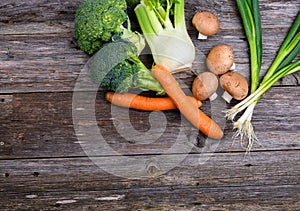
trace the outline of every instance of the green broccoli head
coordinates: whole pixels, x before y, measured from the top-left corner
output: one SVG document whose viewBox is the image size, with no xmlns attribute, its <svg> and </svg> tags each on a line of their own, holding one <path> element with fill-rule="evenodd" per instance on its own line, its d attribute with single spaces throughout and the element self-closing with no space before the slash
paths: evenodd
<svg viewBox="0 0 300 211">
<path fill-rule="evenodd" d="M 133 87 L 134 79 L 135 74 L 138 70 L 136 66 L 127 58 L 136 57 L 137 49 L 133 43 L 129 42 L 120 39 L 114 42 L 108 43 L 102 47 L 100 51 L 95 54 L 92 59 L 89 67 L 92 81 L 99 84 L 101 88 L 102 87 L 106 87 L 110 90 L 122 93 L 126 92 Z"/>
<path fill-rule="evenodd" d="M 100 87 L 106 88 L 109 90 L 114 91 L 119 93 L 123 93 L 127 92 L 131 89 L 139 89 L 143 91 L 148 91 L 150 90 L 155 91 L 159 94 L 165 94 L 164 90 L 159 83 L 154 77 L 150 70 L 146 68 L 142 62 L 136 57 L 134 58 L 132 57 L 120 63 L 113 68 L 106 74 L 104 78 L 100 83 Z"/>
<path fill-rule="evenodd" d="M 132 88 L 137 88 L 146 91 L 152 90 L 157 92 L 157 94 L 163 94 L 165 93 L 159 82 L 156 80 L 152 73 L 143 63 L 137 56 L 138 52 L 136 46 L 132 43 L 125 40 L 119 39 L 119 40 L 105 44 L 99 51 L 95 53 L 91 59 L 87 63 L 87 65 L 90 75 L 92 81 L 97 84 L 101 87 L 109 89 L 109 90 L 121 93 L 128 92 Z"/>
<path fill-rule="evenodd" d="M 110 41 L 112 36 L 122 32 L 122 24 L 127 20 L 127 16 L 126 11 L 127 5 L 125 0 L 84 0 L 81 4 L 76 11 L 74 30 L 74 37 L 76 38 L 79 48 L 90 55 L 98 51 L 105 42 Z"/>
<path fill-rule="evenodd" d="M 129 58 L 137 54 L 137 49 L 134 44 L 120 39 L 114 42 L 107 43 L 97 52 L 93 56 L 88 62 L 88 66 L 91 76 L 92 81 L 98 84 L 102 84 L 102 86 L 110 86 L 110 79 L 111 79 L 114 71 L 119 72 L 123 67 L 125 70 L 128 65 L 127 63 L 123 63 Z"/>
<path fill-rule="evenodd" d="M 133 87 L 134 76 L 136 73 L 137 69 L 131 64 L 126 60 L 124 60 L 124 61 L 116 66 L 111 70 L 108 73 L 105 77 L 104 80 L 101 81 L 100 86 L 102 87 L 106 87 L 107 89 L 115 91 L 121 93 L 128 92 L 129 89 Z"/>
</svg>

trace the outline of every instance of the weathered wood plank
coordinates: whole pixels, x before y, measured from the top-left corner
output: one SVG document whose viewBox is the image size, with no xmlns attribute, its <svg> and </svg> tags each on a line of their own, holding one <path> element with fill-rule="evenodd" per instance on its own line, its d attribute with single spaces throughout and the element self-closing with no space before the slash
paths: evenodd
<svg viewBox="0 0 300 211">
<path fill-rule="evenodd" d="M 31 23 L 15 24 L 15 23 L 2 26 L 1 33 L 1 35 L 9 36 L 13 35 L 17 35 L 22 36 L 26 35 L 27 37 L 31 35 L 37 35 L 40 37 L 46 36 L 49 34 L 64 34 L 68 33 L 70 34 L 73 30 L 73 22 L 67 22 L 63 20 L 59 23 L 53 23 L 51 22 L 47 23 L 43 22 L 39 23 Z"/>
<path fill-rule="evenodd" d="M 66 192 L 61 195 L 61 192 L 28 192 L 21 194 L 11 194 L 4 196 L 5 202 L 0 203 L 3 211 L 16 210 L 24 210 L 28 209 L 33 210 L 45 209 L 50 210 L 71 210 L 80 211 L 117 210 L 182 210 L 186 211 L 227 210 L 246 210 L 250 211 L 263 210 L 269 211 L 278 210 L 294 211 L 299 209 L 299 203 L 292 193 L 296 193 L 300 190 L 298 186 L 286 186 L 258 187 L 251 186 L 247 187 L 206 188 L 197 188 L 185 187 L 181 188 L 173 187 L 150 189 L 144 188 L 140 190 L 130 189 L 126 190 L 100 191 L 70 191 Z"/>
<path fill-rule="evenodd" d="M 72 113 L 72 98 L 75 83 L 88 56 L 75 47 L 72 34 L 75 11 L 82 0 L 69 1 L 53 0 L 8 0 L 0 2 L 0 174 L 0 210 L 298 210 L 300 194 L 299 178 L 300 170 L 299 150 L 300 142 L 299 89 L 300 73 L 287 77 L 263 96 L 254 113 L 253 124 L 262 146 L 254 145 L 251 156 L 244 160 L 244 151 L 237 142 L 232 146 L 232 125 L 227 121 L 225 125 L 225 137 L 220 143 L 211 141 L 203 143 L 204 137 L 199 137 L 200 147 L 191 149 L 190 155 L 185 151 L 168 151 L 174 144 L 176 138 L 180 137 L 181 141 L 177 146 L 187 147 L 183 143 L 185 135 L 189 136 L 189 143 L 195 144 L 195 131 L 181 119 L 178 111 L 169 111 L 158 114 L 168 119 L 167 128 L 151 128 L 149 122 L 149 112 L 129 111 L 130 120 L 140 140 L 122 138 L 116 128 L 123 132 L 128 132 L 126 116 L 112 116 L 111 107 L 103 98 L 103 92 L 99 92 L 95 105 L 95 114 L 90 115 L 93 109 L 88 110 L 86 118 L 72 116 L 83 110 L 79 108 Z M 198 0 L 186 2 L 186 13 L 188 30 L 196 46 L 198 56 L 206 55 L 212 46 L 222 43 L 231 44 L 235 50 L 237 70 L 249 78 L 249 54 L 240 19 L 234 1 L 223 1 Z M 266 71 L 289 27 L 299 10 L 300 1 L 262 0 L 261 4 L 264 39 L 264 57 L 262 74 Z M 201 9 L 209 10 L 218 15 L 221 22 L 221 28 L 218 34 L 205 41 L 196 40 L 196 32 L 190 21 L 195 11 Z M 109 148 L 95 147 L 92 152 L 96 156 L 88 158 L 82 147 L 93 147 L 97 136 L 87 134 L 84 139 L 77 139 L 85 134 L 75 134 L 77 120 L 88 129 L 91 124 L 92 117 L 96 117 L 96 122 L 111 151 L 102 151 Z M 189 73 L 182 73 L 176 75 L 186 87 L 190 87 L 194 74 L 205 68 L 203 61 L 197 60 L 199 66 Z M 227 105 L 220 103 L 212 106 L 205 102 L 202 109 L 206 112 L 213 115 Z M 117 166 L 116 173 L 128 174 L 123 178 L 104 171 Z M 152 134 L 158 137 L 154 141 L 143 134 L 152 129 Z M 90 160 L 101 162 L 102 170 Z M 137 174 L 144 179 L 129 179 Z M 88 86 L 82 94 L 89 94 Z M 179 135 L 180 128 L 184 130 L 184 134 Z M 83 97 L 81 103 L 89 103 Z M 127 110 L 117 109 L 122 113 Z M 185 158 L 179 165 L 180 158 Z"/>
<path fill-rule="evenodd" d="M 63 35 L 50 35 L 43 38 L 34 36 L 30 38 L 26 36 L 19 37 L 17 42 L 15 41 L 14 36 L 4 39 L 0 39 L 4 50 L 1 54 L 0 72 L 1 80 L 0 85 L 2 93 L 13 92 L 43 91 L 72 90 L 77 77 L 83 65 L 87 59 L 87 56 L 76 49 L 74 44 L 69 36 Z"/>
<path fill-rule="evenodd" d="M 188 210 L 231 209 L 255 210 L 259 209 L 270 210 L 294 210 L 299 208 L 299 182 L 300 164 L 298 151 L 280 151 L 276 152 L 261 152 L 252 154 L 252 159 L 248 161 L 242 161 L 243 153 L 220 153 L 209 155 L 191 154 L 180 164 L 163 175 L 141 179 L 132 179 L 122 178 L 109 174 L 94 164 L 87 158 L 53 159 L 33 159 L 1 160 L 2 166 L 0 173 L 4 176 L 0 177 L 0 203 L 3 210 L 11 208 L 18 209 L 54 209 L 73 210 L 91 206 L 100 209 L 117 209 L 130 210 L 156 208 L 154 209 L 171 208 L 184 209 Z M 108 167 L 113 164 L 114 158 L 112 157 L 102 167 Z M 162 162 L 173 159 L 176 163 L 175 155 L 168 155 Z M 208 158 L 206 162 L 199 164 L 200 160 Z M 130 170 L 130 165 L 123 168 Z M 146 158 L 152 160 L 153 155 Z M 145 155 L 139 158 L 144 159 Z"/>
<path fill-rule="evenodd" d="M 50 35 L 41 39 L 35 36 L 29 38 L 26 36 L 18 37 L 18 41 L 15 40 L 15 36 L 0 39 L 0 43 L 4 50 L 0 54 L 0 87 L 1 93 L 35 92 L 64 91 L 72 91 L 77 78 L 84 65 L 88 58 L 88 56 L 78 50 L 73 42 L 71 37 L 68 35 Z M 205 64 L 205 57 L 211 48 L 215 45 L 222 43 L 227 43 L 233 46 L 235 50 L 236 64 L 237 71 L 241 73 L 249 79 L 249 65 L 248 54 L 245 50 L 247 46 L 246 42 L 236 35 L 235 37 L 230 36 L 230 39 L 226 37 L 220 38 L 216 38 L 212 43 L 208 42 L 195 42 L 197 51 L 198 57 L 194 64 L 194 67 L 191 73 L 184 73 L 178 74 L 181 79 L 185 80 L 189 86 L 196 74 L 206 69 Z M 284 85 L 299 85 L 299 72 L 292 75 L 294 76 L 287 77 L 283 82 Z M 273 58 L 274 52 L 278 49 L 278 45 L 273 45 L 268 48 L 269 51 L 268 56 Z M 263 66 L 265 71 L 270 62 L 267 59 Z M 272 42 L 273 37 L 270 36 L 268 42 Z"/>
<path fill-rule="evenodd" d="M 80 144 L 92 142 L 98 139 L 97 134 L 89 134 L 85 131 L 77 132 L 78 138 L 74 130 L 77 124 L 78 118 L 72 111 L 72 93 L 68 92 L 61 93 L 36 93 L 5 95 L 0 99 L 1 133 L 1 140 L 5 144 L 0 147 L 0 157 L 4 158 L 25 157 L 58 157 L 81 156 L 85 155 Z M 103 92 L 99 92 L 95 104 L 95 111 L 90 110 L 84 111 L 95 115 L 97 122 L 93 123 L 98 125 L 102 136 L 113 149 L 125 154 L 139 154 L 143 153 L 150 154 L 162 153 L 173 145 L 181 130 L 184 130 L 191 143 L 197 143 L 196 138 L 198 133 L 188 124 L 180 125 L 186 121 L 181 118 L 178 111 L 163 112 L 160 117 L 166 118 L 168 128 L 154 121 L 152 129 L 149 123 L 149 112 L 144 112 L 113 107 L 104 100 Z M 298 98 L 299 87 L 279 87 L 270 89 L 261 100 L 254 111 L 253 124 L 257 135 L 261 142 L 262 146 L 255 144 L 253 150 L 276 150 L 299 149 L 300 145 L 300 117 L 299 112 L 300 106 Z M 226 151 L 243 151 L 238 141 L 233 145 L 232 137 L 233 133 L 231 123 L 221 120 L 220 125 L 225 128 L 225 136 L 215 150 L 219 152 Z M 210 115 L 219 115 L 223 119 L 223 111 L 227 106 L 221 99 L 219 104 L 204 102 L 203 111 Z M 82 119 L 88 127 L 85 127 L 88 131 L 93 120 L 88 117 Z M 139 138 L 126 137 L 126 134 L 140 133 Z M 209 151 L 209 148 L 199 148 L 195 151 Z M 94 102 L 83 101 L 82 104 L 89 104 Z M 124 114 L 128 114 L 131 120 L 127 120 Z M 151 128 L 151 136 L 146 132 Z M 127 124 L 134 127 L 128 129 Z M 200 138 L 200 143 L 206 139 Z M 88 91 L 82 94 L 89 95 Z"/>
<path fill-rule="evenodd" d="M 1 3 L 0 8 L 0 20 L 1 24 L 0 31 L 0 45 L 2 46 L 0 54 L 0 89 L 2 93 L 27 92 L 69 91 L 73 89 L 77 77 L 88 57 L 75 46 L 72 34 L 75 10 L 81 1 L 74 1 L 58 2 L 38 1 L 22 2 L 18 0 L 10 1 Z M 211 3 L 211 1 L 193 1 L 187 3 L 187 18 L 188 28 L 197 50 L 198 57 L 205 56 L 212 47 L 221 43 L 226 43 L 232 45 L 235 51 L 237 70 L 249 79 L 249 58 L 247 49 L 247 45 L 238 13 L 233 2 L 219 3 Z M 297 12 L 298 3 L 288 4 L 283 4 L 277 1 L 262 1 L 262 18 L 264 38 L 264 58 L 262 74 L 266 71 Z M 221 28 L 219 33 L 205 41 L 196 40 L 196 32 L 190 21 L 195 11 L 200 9 L 205 9 L 210 10 L 218 15 L 221 22 Z M 287 77 L 281 83 L 287 85 L 299 85 L 300 73 L 297 73 L 292 76 Z M 189 73 L 180 75 L 188 82 L 192 81 L 194 76 Z M 205 68 L 205 64 L 200 61 L 200 67 L 195 67 L 193 71 L 197 73 Z M 284 13 L 283 10 L 288 10 L 288 13 Z M 195 63 L 199 62 L 199 58 Z"/>
<path fill-rule="evenodd" d="M 59 22 L 65 20 L 71 20 L 72 22 L 76 9 L 83 0 L 76 0 L 70 1 L 68 0 L 64 1 L 56 0 L 52 1 L 46 0 L 33 0 L 29 1 L 15 0 L 9 0 L 0 2 L 0 21 L 1 25 L 15 23 L 19 23 L 40 22 Z"/>
<path fill-rule="evenodd" d="M 48 22 L 58 22 L 64 20 L 73 21 L 76 9 L 83 0 L 66 1 L 54 0 L 50 2 L 47 0 L 33 0 L 25 2 L 21 0 L 8 0 L 0 3 L 0 22 L 2 26 L 8 23 Z M 208 10 L 216 14 L 221 21 L 221 29 L 228 28 L 236 28 L 240 23 L 236 6 L 234 1 L 224 1 L 212 2 L 209 0 L 198 0 L 194 1 L 186 1 L 186 18 L 190 27 L 191 25 L 190 21 L 195 11 L 200 10 Z M 300 4 L 298 1 L 289 2 L 291 1 L 271 0 L 261 0 L 260 2 L 262 19 L 262 23 L 265 28 L 273 29 L 275 24 L 281 28 L 285 29 L 289 26 L 285 24 L 292 21 L 299 10 Z"/>
</svg>

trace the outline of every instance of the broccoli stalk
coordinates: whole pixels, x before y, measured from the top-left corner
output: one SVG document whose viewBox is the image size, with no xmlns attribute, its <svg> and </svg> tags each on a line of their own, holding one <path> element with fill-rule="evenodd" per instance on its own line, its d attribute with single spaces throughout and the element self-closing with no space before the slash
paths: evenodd
<svg viewBox="0 0 300 211">
<path fill-rule="evenodd" d="M 138 54 L 139 55 L 145 47 L 146 45 L 144 37 L 138 32 L 136 31 L 132 31 L 131 28 L 131 23 L 129 17 L 127 20 L 127 27 L 126 29 L 123 25 L 121 26 L 122 32 L 121 34 L 117 34 L 112 37 L 112 41 L 117 41 L 115 40 L 121 39 L 126 40 L 134 44 L 136 47 L 138 51 L 137 55 Z"/>
<path fill-rule="evenodd" d="M 149 70 L 138 58 L 139 57 L 131 57 L 129 60 L 133 62 L 134 62 L 136 69 L 137 70 L 134 75 L 133 82 L 133 88 L 138 88 L 144 91 L 148 91 L 151 90 L 156 92 L 160 95 L 165 94 L 165 92 L 161 85 L 160 84 Z"/>
</svg>

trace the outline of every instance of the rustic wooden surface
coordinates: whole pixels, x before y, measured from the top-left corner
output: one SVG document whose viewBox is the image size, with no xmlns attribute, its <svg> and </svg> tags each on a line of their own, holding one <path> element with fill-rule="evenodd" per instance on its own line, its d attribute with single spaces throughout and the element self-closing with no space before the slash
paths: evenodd
<svg viewBox="0 0 300 211">
<path fill-rule="evenodd" d="M 168 123 L 164 133 L 157 141 L 140 144 L 139 140 L 129 141 L 119 135 L 116 129 L 110 112 L 111 106 L 103 98 L 103 91 L 99 91 L 95 103 L 95 117 L 101 132 L 110 147 L 119 153 L 119 157 L 113 154 L 96 154 L 93 158 L 89 158 L 76 135 L 74 125 L 74 110 L 72 104 L 76 82 L 81 71 L 89 57 L 77 48 L 72 37 L 75 11 L 81 1 L 37 0 L 26 1 L 9 0 L 0 2 L 0 210 L 300 210 L 300 186 L 299 182 L 300 168 L 300 114 L 299 85 L 300 73 L 296 73 L 281 80 L 263 96 L 254 113 L 253 122 L 260 144 L 255 144 L 250 155 L 244 158 L 245 152 L 238 142 L 233 142 L 232 124 L 221 119 L 225 134 L 224 138 L 219 142 L 204 141 L 190 126 L 187 122 L 182 126 L 182 120 L 178 111 L 163 112 Z M 197 49 L 197 55 L 206 55 L 212 46 L 222 43 L 231 44 L 235 51 L 237 70 L 249 79 L 249 54 L 239 15 L 234 1 L 198 1 L 186 1 L 187 27 Z M 287 31 L 300 8 L 300 1 L 261 0 L 261 8 L 263 31 L 264 57 L 262 74 L 266 71 Z M 142 178 L 132 178 L 120 177 L 105 171 L 122 155 L 130 158 L 153 160 L 158 156 L 162 156 L 162 162 L 169 160 L 175 167 L 168 171 L 156 166 L 147 170 L 148 175 Z M 205 41 L 196 40 L 197 33 L 190 23 L 194 12 L 202 9 L 216 13 L 221 22 L 221 28 L 218 34 Z M 180 154 L 167 152 L 177 138 L 182 127 L 186 129 L 189 144 L 195 145 L 183 161 L 178 164 L 174 163 Z M 132 110 L 128 113 L 133 127 L 142 134 L 150 128 L 149 113 Z M 176 74 L 189 88 L 196 73 L 205 67 L 201 64 L 191 72 Z M 214 106 L 218 108 L 228 108 L 234 104 L 228 105 L 219 101 L 216 106 L 204 101 L 203 110 L 207 113 L 212 113 Z M 102 169 L 93 163 L 91 159 L 105 159 Z M 78 93 L 86 96 L 92 92 L 92 87 L 86 87 Z M 86 145 L 94 140 L 96 136 L 90 136 L 85 141 Z M 161 133 L 160 128 L 153 128 L 153 135 Z M 130 168 L 134 171 L 135 166 L 123 166 L 120 171 Z M 119 111 L 124 110 L 113 107 Z"/>
</svg>

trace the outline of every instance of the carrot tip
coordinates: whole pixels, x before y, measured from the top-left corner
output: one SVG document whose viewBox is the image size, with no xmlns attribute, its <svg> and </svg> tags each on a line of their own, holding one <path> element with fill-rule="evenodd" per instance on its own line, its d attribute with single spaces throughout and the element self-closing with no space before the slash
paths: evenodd
<svg viewBox="0 0 300 211">
<path fill-rule="evenodd" d="M 105 95 L 105 99 L 109 101 L 111 100 L 109 100 L 112 94 L 112 92 L 106 92 Z"/>
</svg>

